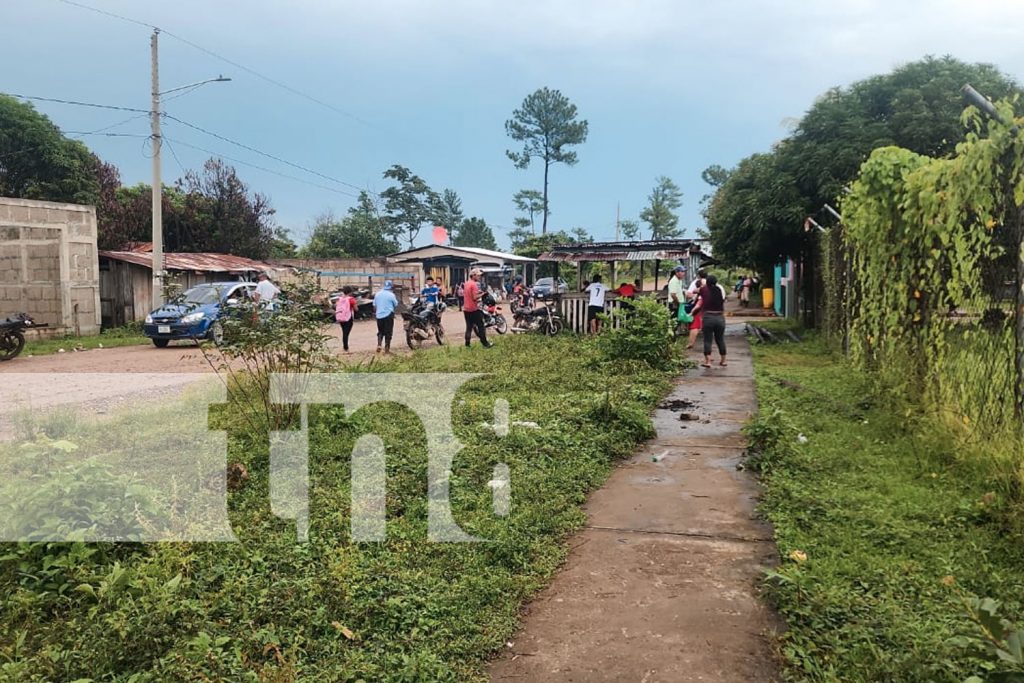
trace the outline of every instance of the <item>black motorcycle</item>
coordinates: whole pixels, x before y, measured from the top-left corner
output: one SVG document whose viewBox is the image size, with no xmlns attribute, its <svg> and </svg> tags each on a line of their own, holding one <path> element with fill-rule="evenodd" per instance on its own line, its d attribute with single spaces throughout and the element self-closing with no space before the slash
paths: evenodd
<svg viewBox="0 0 1024 683">
<path fill-rule="evenodd" d="M 446 307 L 443 303 L 436 304 L 424 302 L 417 297 L 409 309 L 402 312 L 407 343 L 410 349 L 419 349 L 423 341 L 434 335 L 438 344 L 443 345 L 447 343 L 443 326 L 441 320 L 441 314 Z"/>
<path fill-rule="evenodd" d="M 0 322 L 0 361 L 10 360 L 18 356 L 24 348 L 25 342 L 24 330 L 31 327 L 40 327 L 44 325 L 37 325 L 28 314 L 21 313 Z"/>
<path fill-rule="evenodd" d="M 529 305 L 519 306 L 513 304 L 513 332 L 538 332 L 551 336 L 556 336 L 562 332 L 564 324 L 559 314 L 555 312 L 553 306 L 542 306 L 535 308 Z"/>
</svg>

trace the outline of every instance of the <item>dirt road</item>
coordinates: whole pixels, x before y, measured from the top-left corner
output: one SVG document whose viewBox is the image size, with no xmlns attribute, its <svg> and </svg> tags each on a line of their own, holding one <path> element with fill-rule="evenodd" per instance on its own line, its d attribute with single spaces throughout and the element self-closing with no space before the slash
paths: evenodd
<svg viewBox="0 0 1024 683">
<path fill-rule="evenodd" d="M 150 344 L 31 357 L 26 355 L 0 364 L 0 384 L 3 388 L 3 397 L 0 401 L 0 438 L 11 433 L 13 418 L 24 411 L 43 411 L 61 407 L 72 407 L 82 415 L 104 414 L 118 407 L 140 401 L 164 399 L 180 394 L 184 389 L 206 378 L 214 380 L 213 369 L 195 343 L 176 342 L 164 349 L 158 349 Z M 374 355 L 376 347 L 376 324 L 372 321 L 357 321 L 350 339 L 351 354 L 343 357 L 355 360 Z M 444 326 L 452 344 L 462 344 L 465 328 L 463 314 L 450 310 L 444 316 Z M 337 354 L 342 355 L 340 328 L 336 325 L 325 325 L 324 332 L 332 337 L 328 347 Z M 397 353 L 409 353 L 401 328 L 401 322 L 397 321 L 393 349 Z M 431 339 L 425 346 L 435 345 Z"/>
</svg>

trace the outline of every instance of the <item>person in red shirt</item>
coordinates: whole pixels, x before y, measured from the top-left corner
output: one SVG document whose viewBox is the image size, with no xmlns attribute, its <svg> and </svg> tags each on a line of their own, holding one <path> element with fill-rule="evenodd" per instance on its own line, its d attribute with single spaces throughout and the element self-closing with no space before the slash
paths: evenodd
<svg viewBox="0 0 1024 683">
<path fill-rule="evenodd" d="M 355 312 L 358 306 L 355 297 L 352 296 L 352 287 L 345 285 L 342 290 L 342 294 L 337 301 L 335 311 L 335 319 L 341 325 L 343 348 L 344 352 L 349 353 L 349 339 L 354 323 Z"/>
<path fill-rule="evenodd" d="M 635 298 L 636 290 L 635 286 L 624 281 L 614 292 L 620 297 L 620 307 L 625 310 L 630 310 L 634 308 L 632 302 Z"/>
<path fill-rule="evenodd" d="M 466 282 L 464 286 L 462 310 L 464 314 L 466 326 L 465 337 L 465 346 L 470 347 L 473 332 L 475 331 L 485 349 L 494 345 L 487 340 L 482 311 L 480 309 L 480 301 L 483 296 L 483 291 L 478 284 L 483 272 L 479 269 L 475 268 L 470 271 L 470 280 Z"/>
</svg>

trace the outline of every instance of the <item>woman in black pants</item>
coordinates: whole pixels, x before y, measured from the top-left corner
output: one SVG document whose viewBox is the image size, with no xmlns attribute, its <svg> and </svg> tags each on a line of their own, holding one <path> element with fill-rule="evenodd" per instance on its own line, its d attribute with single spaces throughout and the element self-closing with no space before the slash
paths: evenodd
<svg viewBox="0 0 1024 683">
<path fill-rule="evenodd" d="M 722 288 L 718 286 L 716 276 L 709 275 L 699 293 L 698 302 L 691 313 L 695 314 L 702 311 L 703 347 L 705 359 L 702 367 L 711 368 L 712 339 L 716 344 L 721 357 L 719 366 L 726 367 L 725 321 L 724 310 L 725 295 Z"/>
</svg>

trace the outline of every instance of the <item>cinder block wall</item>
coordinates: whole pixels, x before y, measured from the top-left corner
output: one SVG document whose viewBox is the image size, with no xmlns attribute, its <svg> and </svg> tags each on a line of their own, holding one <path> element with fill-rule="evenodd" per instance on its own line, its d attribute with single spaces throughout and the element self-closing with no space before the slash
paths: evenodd
<svg viewBox="0 0 1024 683">
<path fill-rule="evenodd" d="M 372 276 L 374 289 L 379 287 L 385 279 L 401 280 L 406 278 L 397 277 L 403 274 L 417 279 L 419 275 L 419 265 L 389 263 L 385 258 L 378 259 L 277 259 L 268 261 L 276 270 L 278 279 L 286 284 L 294 278 L 289 269 L 311 270 L 322 273 L 319 278 L 321 287 L 324 292 L 335 292 L 345 285 L 356 287 L 367 287 Z"/>
<path fill-rule="evenodd" d="M 88 334 L 98 333 L 100 328 L 99 274 L 97 244 L 97 225 L 94 207 L 87 206 L 0 197 L 0 319 L 23 311 L 29 314 L 38 322 L 48 324 L 53 332 Z"/>
</svg>

